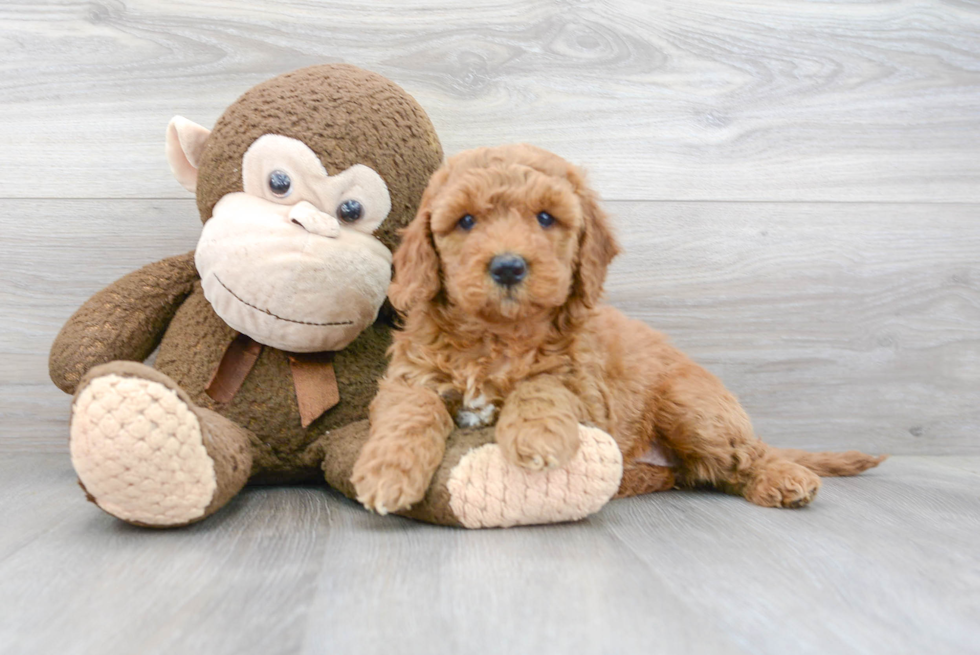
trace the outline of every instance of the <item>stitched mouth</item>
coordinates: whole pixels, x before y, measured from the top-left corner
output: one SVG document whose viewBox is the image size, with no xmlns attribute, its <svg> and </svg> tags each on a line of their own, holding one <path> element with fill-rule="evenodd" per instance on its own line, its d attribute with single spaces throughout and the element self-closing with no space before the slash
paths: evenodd
<svg viewBox="0 0 980 655">
<path fill-rule="evenodd" d="M 259 307 L 241 298 L 218 277 L 216 273 L 213 273 L 215 279 L 237 300 L 243 304 L 255 310 L 268 315 L 279 320 L 292 323 L 319 327 L 352 325 L 354 321 L 327 322 L 323 323 L 305 321 L 283 317 L 276 314 L 267 309 Z"/>
</svg>

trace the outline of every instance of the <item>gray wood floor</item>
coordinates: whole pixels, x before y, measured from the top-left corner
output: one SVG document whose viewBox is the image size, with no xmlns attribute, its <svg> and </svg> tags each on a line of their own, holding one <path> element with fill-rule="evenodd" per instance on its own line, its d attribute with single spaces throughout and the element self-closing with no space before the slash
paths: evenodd
<svg viewBox="0 0 980 655">
<path fill-rule="evenodd" d="M 974 1 L 630 0 L 314 1 L 7 0 L 0 5 L 0 511 L 0 653 L 277 653 L 465 652 L 551 653 L 980 653 L 980 191 L 980 4 Z M 85 503 L 67 462 L 67 399 L 46 378 L 47 349 L 64 320 L 93 292 L 137 266 L 194 248 L 200 227 L 193 201 L 171 177 L 163 156 L 163 127 L 177 113 L 208 126 L 247 87 L 289 69 L 342 60 L 380 72 L 404 86 L 429 111 L 447 152 L 513 141 L 535 142 L 585 166 L 613 216 L 626 251 L 609 274 L 609 301 L 658 328 L 725 380 L 747 406 L 761 435 L 772 443 L 813 448 L 859 448 L 898 455 L 862 479 L 827 481 L 815 506 L 799 512 L 765 510 L 713 493 L 674 493 L 617 502 L 580 524 L 472 533 L 371 516 L 324 487 L 252 489 L 205 524 L 169 533 L 127 528 Z"/>
<path fill-rule="evenodd" d="M 596 516 L 578 524 L 491 531 L 466 531 L 432 527 L 396 517 L 378 518 L 324 488 L 252 488 L 211 520 L 184 530 L 158 532 L 123 525 L 84 502 L 66 459 L 55 455 L 21 455 L 0 464 L 0 653 L 262 653 L 267 655 L 303 653 L 692 653 L 820 654 L 833 653 L 976 653 L 980 644 L 980 497 L 980 458 L 905 456 L 862 478 L 828 480 L 814 505 L 801 511 L 762 509 L 737 498 L 706 492 L 674 492 L 614 502 Z"/>
</svg>

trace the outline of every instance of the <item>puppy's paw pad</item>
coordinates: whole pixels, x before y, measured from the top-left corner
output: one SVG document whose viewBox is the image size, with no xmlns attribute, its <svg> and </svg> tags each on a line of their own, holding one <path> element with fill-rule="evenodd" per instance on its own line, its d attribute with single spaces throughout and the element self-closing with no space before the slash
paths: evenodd
<svg viewBox="0 0 980 655">
<path fill-rule="evenodd" d="M 784 496 L 782 503 L 782 506 L 788 508 L 800 508 L 806 506 L 815 498 L 817 492 L 816 488 L 806 494 L 794 499 L 790 497 Z"/>
<path fill-rule="evenodd" d="M 800 508 L 809 504 L 815 497 L 820 487 L 820 478 L 807 468 L 787 460 L 777 460 L 767 464 L 765 469 L 759 473 L 746 490 L 745 497 L 755 504 L 770 507 Z"/>
<path fill-rule="evenodd" d="M 556 468 L 558 467 L 558 460 L 553 456 L 549 456 L 546 458 L 536 454 L 528 459 L 522 459 L 519 463 L 526 468 L 530 470 L 537 471 Z"/>
<path fill-rule="evenodd" d="M 355 487 L 357 500 L 370 510 L 382 515 L 406 509 L 423 498 L 427 487 L 419 475 L 414 475 L 396 464 L 376 463 L 365 470 L 364 468 L 356 469 L 352 481 Z"/>
<path fill-rule="evenodd" d="M 567 433 L 557 429 L 540 428 L 530 423 L 526 423 L 521 426 L 519 434 L 509 437 L 498 434 L 497 439 L 503 455 L 508 461 L 531 471 L 553 470 L 565 466 L 574 458 L 580 447 L 581 441 L 577 430 Z"/>
</svg>

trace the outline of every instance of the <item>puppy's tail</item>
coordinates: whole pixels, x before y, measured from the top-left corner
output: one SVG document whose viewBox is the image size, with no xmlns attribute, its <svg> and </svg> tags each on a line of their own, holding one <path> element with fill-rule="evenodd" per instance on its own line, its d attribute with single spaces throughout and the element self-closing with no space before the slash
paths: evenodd
<svg viewBox="0 0 980 655">
<path fill-rule="evenodd" d="M 887 459 L 888 455 L 873 456 L 858 451 L 836 452 L 811 452 L 802 450 L 777 448 L 776 451 L 779 455 L 804 466 L 820 476 L 825 477 L 853 476 L 876 466 Z"/>
</svg>

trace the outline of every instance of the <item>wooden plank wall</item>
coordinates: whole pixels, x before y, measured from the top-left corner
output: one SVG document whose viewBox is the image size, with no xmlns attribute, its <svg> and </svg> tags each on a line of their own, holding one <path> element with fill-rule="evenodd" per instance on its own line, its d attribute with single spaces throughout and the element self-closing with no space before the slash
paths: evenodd
<svg viewBox="0 0 980 655">
<path fill-rule="evenodd" d="M 46 379 L 47 348 L 63 321 L 94 291 L 136 266 L 193 248 L 199 228 L 193 202 L 171 177 L 163 156 L 163 128 L 175 113 L 209 126 L 245 88 L 279 73 L 314 63 L 346 61 L 380 72 L 404 86 L 429 111 L 448 153 L 481 145 L 528 140 L 586 166 L 615 220 L 626 251 L 609 277 L 609 301 L 660 329 L 718 374 L 743 399 L 763 437 L 776 444 L 920 454 L 979 454 L 980 421 L 980 3 L 936 0 L 808 2 L 798 0 L 552 1 L 521 0 L 334 2 L 212 0 L 205 2 L 10 0 L 0 5 L 0 337 L 0 451 L 64 451 L 68 400 Z"/>
</svg>

